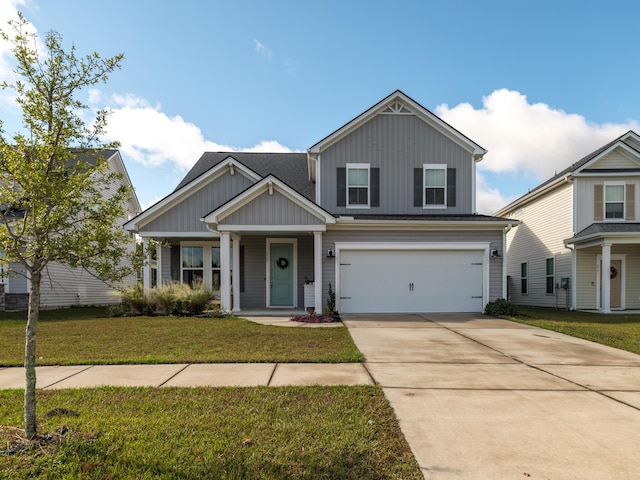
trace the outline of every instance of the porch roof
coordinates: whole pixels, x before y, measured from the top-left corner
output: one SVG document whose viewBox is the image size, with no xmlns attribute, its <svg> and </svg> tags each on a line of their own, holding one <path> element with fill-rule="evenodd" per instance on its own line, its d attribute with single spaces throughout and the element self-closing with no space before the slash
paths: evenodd
<svg viewBox="0 0 640 480">
<path fill-rule="evenodd" d="M 569 239 L 564 240 L 564 245 L 575 245 L 577 249 L 606 243 L 640 243 L 640 223 L 614 222 L 605 222 L 601 223 L 593 223 Z"/>
</svg>

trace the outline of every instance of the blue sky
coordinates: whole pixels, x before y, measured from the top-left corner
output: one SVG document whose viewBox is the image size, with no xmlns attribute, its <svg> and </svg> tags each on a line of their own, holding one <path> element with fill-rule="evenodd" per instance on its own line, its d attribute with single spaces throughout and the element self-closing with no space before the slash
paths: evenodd
<svg viewBox="0 0 640 480">
<path fill-rule="evenodd" d="M 93 106 L 112 108 L 109 135 L 121 142 L 121 152 L 141 203 L 146 207 L 171 192 L 189 168 L 205 150 L 303 151 L 398 88 L 490 151 L 478 166 L 478 211 L 490 214 L 560 170 L 630 129 L 640 132 L 638 37 L 640 30 L 640 3 L 633 1 L 423 1 L 329 0 L 304 1 L 184 0 L 180 2 L 141 0 L 98 2 L 82 0 L 0 0 L 0 25 L 20 10 L 40 34 L 54 29 L 83 53 L 97 51 L 104 56 L 125 53 L 122 69 L 112 75 L 108 83 L 84 95 Z M 0 96 L 0 116 L 9 134 L 19 126 L 19 112 L 5 93 Z M 5 46 L 0 45 L 0 80 L 10 77 L 11 61 Z"/>
</svg>

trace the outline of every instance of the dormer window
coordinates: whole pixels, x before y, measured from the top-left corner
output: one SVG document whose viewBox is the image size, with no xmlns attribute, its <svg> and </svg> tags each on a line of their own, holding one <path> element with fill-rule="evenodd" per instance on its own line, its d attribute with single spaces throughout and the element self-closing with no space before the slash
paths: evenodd
<svg viewBox="0 0 640 480">
<path fill-rule="evenodd" d="M 625 193 L 625 184 L 605 184 L 604 193 L 604 199 L 605 219 L 624 219 Z"/>
<path fill-rule="evenodd" d="M 347 207 L 358 208 L 368 208 L 370 204 L 370 168 L 369 164 L 347 164 L 346 169 Z"/>
</svg>

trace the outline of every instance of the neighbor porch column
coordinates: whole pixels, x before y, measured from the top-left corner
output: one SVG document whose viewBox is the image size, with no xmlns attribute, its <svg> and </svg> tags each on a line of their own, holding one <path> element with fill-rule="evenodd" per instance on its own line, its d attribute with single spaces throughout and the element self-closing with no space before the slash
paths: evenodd
<svg viewBox="0 0 640 480">
<path fill-rule="evenodd" d="M 162 265 L 162 255 L 163 247 L 161 243 L 157 243 L 156 248 L 156 284 L 159 288 L 163 284 L 162 279 L 163 272 Z"/>
<path fill-rule="evenodd" d="M 229 232 L 222 232 L 220 239 L 220 273 L 221 277 L 220 282 L 220 292 L 221 308 L 225 311 L 231 311 L 230 284 L 230 236 Z"/>
<path fill-rule="evenodd" d="M 240 312 L 240 284 L 241 280 L 240 257 L 240 237 L 235 234 L 232 238 L 232 245 L 233 265 L 232 274 L 233 282 L 232 280 L 233 298 L 233 312 Z"/>
<path fill-rule="evenodd" d="M 603 313 L 610 313 L 610 278 L 611 256 L 611 244 L 602 244 L 601 281 L 601 308 Z"/>
<path fill-rule="evenodd" d="M 314 232 L 314 305 L 314 309 L 317 314 L 322 313 L 322 236 L 322 232 Z"/>
<path fill-rule="evenodd" d="M 145 297 L 148 298 L 150 293 L 151 285 L 151 253 L 149 250 L 149 240 L 144 237 L 142 241 L 143 251 L 146 257 L 143 267 L 143 273 L 142 277 L 143 281 L 143 289 Z"/>
</svg>

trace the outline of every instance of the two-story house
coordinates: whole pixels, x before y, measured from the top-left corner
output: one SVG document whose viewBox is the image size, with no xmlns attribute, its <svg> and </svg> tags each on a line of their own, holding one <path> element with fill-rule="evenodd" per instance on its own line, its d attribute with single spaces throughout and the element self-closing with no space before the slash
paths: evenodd
<svg viewBox="0 0 640 480">
<path fill-rule="evenodd" d="M 84 305 L 103 305 L 120 303 L 120 298 L 116 288 L 128 285 L 135 285 L 136 275 L 131 275 L 116 285 L 109 285 L 96 277 L 92 272 L 83 269 L 71 267 L 58 263 L 50 263 L 44 271 L 41 286 L 41 294 L 40 307 L 45 308 L 54 308 Z M 0 249 L 0 283 L 4 290 L 4 308 L 8 310 L 26 309 L 28 305 L 28 299 L 30 287 L 29 279 L 22 264 L 3 262 L 3 253 Z M 111 149 L 103 149 L 88 155 L 78 154 L 78 158 L 90 163 L 95 162 L 95 157 L 101 157 L 106 161 L 112 171 L 119 175 L 119 180 L 104 191 L 105 196 L 111 195 L 122 185 L 131 188 L 131 182 L 119 151 Z M 127 217 L 120 219 L 120 225 L 141 212 L 141 208 L 136 195 L 133 191 L 123 207 Z M 129 247 L 133 250 L 136 246 L 135 239 L 132 235 Z"/>
<path fill-rule="evenodd" d="M 124 226 L 147 241 L 158 241 L 154 272 L 147 268 L 144 276 L 146 289 L 156 280 L 160 283 L 201 281 L 219 294 L 223 308 L 236 312 L 248 310 L 310 307 L 319 312 L 326 306 L 330 284 L 340 313 L 390 312 L 483 311 L 485 303 L 505 295 L 503 256 L 504 234 L 510 223 L 504 219 L 474 214 L 476 165 L 487 151 L 398 90 L 309 148 L 306 153 L 204 153 L 173 192 Z"/>
<path fill-rule="evenodd" d="M 517 304 L 609 312 L 613 309 L 640 309 L 640 249 L 639 199 L 636 193 L 640 185 L 640 136 L 630 131 L 588 155 L 496 213 L 521 222 L 507 236 L 509 296 Z"/>
</svg>

